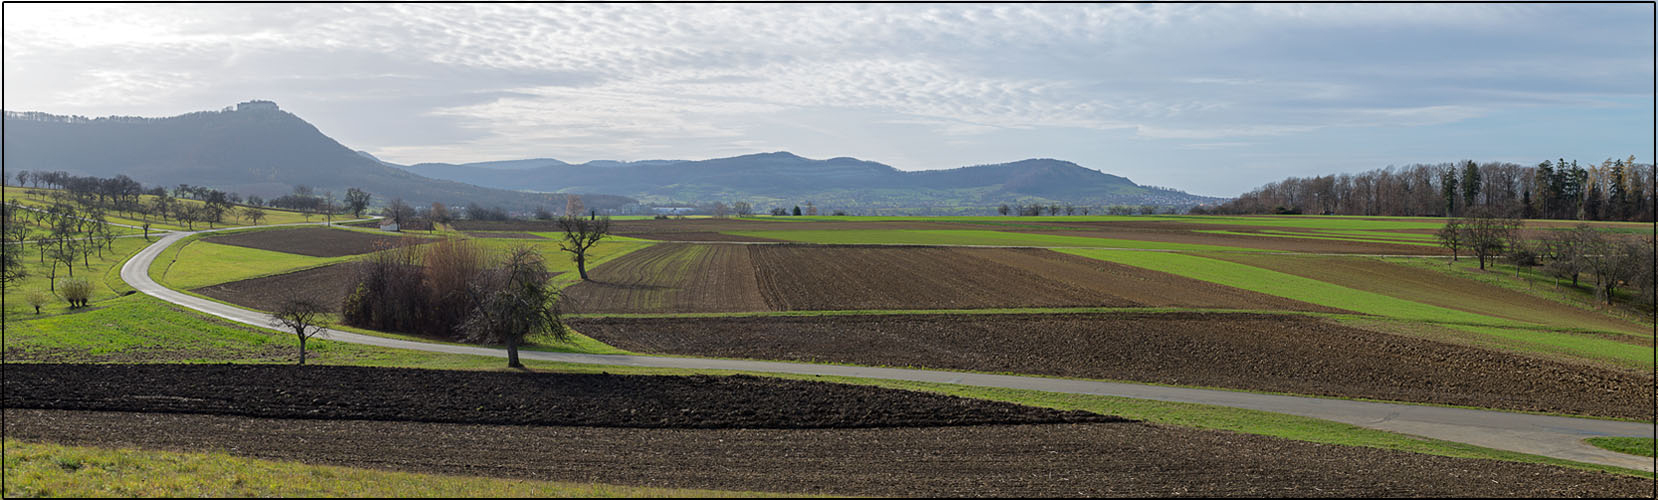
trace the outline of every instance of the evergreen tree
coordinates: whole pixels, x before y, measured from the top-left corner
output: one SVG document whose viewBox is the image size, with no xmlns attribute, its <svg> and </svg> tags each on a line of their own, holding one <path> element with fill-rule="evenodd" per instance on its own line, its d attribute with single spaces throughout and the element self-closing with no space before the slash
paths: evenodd
<svg viewBox="0 0 1658 500">
<path fill-rule="evenodd" d="M 1458 186 L 1455 168 L 1448 168 L 1441 172 L 1441 185 L 1442 195 L 1445 206 L 1445 217 L 1451 217 L 1456 215 L 1456 211 L 1458 192 Z"/>
<path fill-rule="evenodd" d="M 1619 220 L 1627 219 L 1629 215 L 1629 202 L 1625 186 L 1627 184 L 1625 168 L 1623 160 L 1617 160 L 1612 165 L 1608 187 L 1607 202 L 1604 212 L 1605 218 Z"/>
<path fill-rule="evenodd" d="M 1466 209 L 1475 207 L 1477 203 L 1477 198 L 1481 189 L 1481 175 L 1477 165 L 1473 160 L 1466 160 L 1463 164 L 1463 169 L 1461 181 L 1464 201 L 1463 206 Z"/>
</svg>

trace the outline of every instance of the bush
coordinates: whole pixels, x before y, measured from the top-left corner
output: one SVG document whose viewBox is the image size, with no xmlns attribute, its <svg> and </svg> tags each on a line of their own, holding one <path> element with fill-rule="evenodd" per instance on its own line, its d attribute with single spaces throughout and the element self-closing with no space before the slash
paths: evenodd
<svg viewBox="0 0 1658 500">
<path fill-rule="evenodd" d="M 46 292 L 39 290 L 33 290 L 26 295 L 25 299 L 28 304 L 34 308 L 36 315 L 40 314 L 40 308 L 49 302 L 49 296 Z"/>
<path fill-rule="evenodd" d="M 87 280 L 83 278 L 71 278 L 63 281 L 60 288 L 62 296 L 65 300 L 69 302 L 71 308 L 83 307 L 87 306 L 92 294 L 92 284 Z"/>
</svg>

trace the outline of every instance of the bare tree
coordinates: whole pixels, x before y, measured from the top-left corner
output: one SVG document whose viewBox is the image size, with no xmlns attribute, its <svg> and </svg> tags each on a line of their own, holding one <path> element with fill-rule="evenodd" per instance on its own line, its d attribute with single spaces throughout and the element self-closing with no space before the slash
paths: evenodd
<svg viewBox="0 0 1658 500">
<path fill-rule="evenodd" d="M 306 358 L 306 344 L 309 339 L 326 330 L 324 316 L 329 311 L 321 302 L 313 298 L 290 295 L 279 303 L 272 313 L 271 326 L 293 332 L 297 337 L 299 345 L 298 365 L 304 365 Z"/>
<path fill-rule="evenodd" d="M 345 197 L 345 204 L 352 212 L 354 217 L 359 218 L 362 216 L 362 212 L 367 208 L 372 198 L 371 194 L 356 187 L 352 187 L 347 190 Z"/>
<path fill-rule="evenodd" d="M 508 349 L 508 367 L 522 367 L 518 355 L 518 347 L 529 335 L 537 333 L 551 333 L 558 341 L 569 341 L 570 335 L 562 323 L 557 305 L 559 297 L 557 290 L 547 284 L 552 275 L 547 269 L 541 254 L 528 245 L 513 248 L 499 265 L 479 275 L 469 287 L 475 307 L 461 327 L 470 342 L 503 343 Z"/>
<path fill-rule="evenodd" d="M 745 201 L 733 202 L 732 210 L 737 217 L 746 217 L 753 214 L 753 210 L 751 204 Z"/>
<path fill-rule="evenodd" d="M 1453 252 L 1453 261 L 1458 260 L 1458 251 L 1466 245 L 1464 238 L 1466 234 L 1462 227 L 1462 219 L 1448 218 L 1446 224 L 1435 235 L 1441 245 L 1449 249 Z"/>
<path fill-rule="evenodd" d="M 594 219 L 583 219 L 579 217 L 567 215 L 559 219 L 559 225 L 564 234 L 563 241 L 559 242 L 561 250 L 572 253 L 572 259 L 576 262 L 581 279 L 585 281 L 589 280 L 585 267 L 587 251 L 603 238 L 609 234 L 610 226 L 610 216 Z"/>
<path fill-rule="evenodd" d="M 568 194 L 566 197 L 566 205 L 564 215 L 568 217 L 575 217 L 580 215 L 585 209 L 581 197 L 575 194 Z"/>
<path fill-rule="evenodd" d="M 1493 259 L 1501 254 L 1521 224 L 1517 219 L 1497 216 L 1487 207 L 1468 209 L 1471 216 L 1463 220 L 1462 225 L 1463 239 L 1468 248 L 1478 257 L 1481 271 L 1485 269 L 1488 258 Z"/>
<path fill-rule="evenodd" d="M 716 218 L 724 218 L 728 216 L 729 212 L 728 206 L 723 202 L 716 201 L 712 207 L 712 215 Z"/>
<path fill-rule="evenodd" d="M 267 215 L 266 212 L 261 209 L 249 206 L 244 208 L 241 212 L 242 218 L 247 221 L 252 225 L 259 225 L 261 221 L 265 219 Z"/>
<path fill-rule="evenodd" d="M 413 219 L 414 212 L 413 208 L 406 203 L 400 198 L 392 200 L 387 206 L 383 214 L 401 227 Z"/>
</svg>

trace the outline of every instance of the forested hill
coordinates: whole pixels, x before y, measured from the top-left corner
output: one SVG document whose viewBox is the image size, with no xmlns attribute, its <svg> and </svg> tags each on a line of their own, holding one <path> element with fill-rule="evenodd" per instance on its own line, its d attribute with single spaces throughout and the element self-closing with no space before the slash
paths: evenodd
<svg viewBox="0 0 1658 500">
<path fill-rule="evenodd" d="M 5 171 L 62 171 L 76 175 L 111 177 L 123 174 L 145 184 L 169 186 L 180 184 L 200 185 L 248 195 L 271 197 L 291 192 L 295 186 L 304 185 L 322 191 L 344 192 L 354 186 L 373 193 L 380 199 L 401 198 L 414 205 L 439 202 L 457 205 L 472 202 L 526 211 L 536 206 L 563 207 L 563 195 L 537 194 L 477 186 L 461 182 L 429 178 L 387 165 L 342 145 L 303 120 L 267 101 L 250 101 L 233 108 L 162 118 L 122 117 L 89 118 L 35 113 L 4 113 Z M 589 207 L 606 208 L 632 202 L 626 198 L 584 195 L 584 201 Z"/>
<path fill-rule="evenodd" d="M 1528 166 L 1502 162 L 1479 163 L 1471 161 L 1379 169 L 1361 173 L 1287 179 L 1259 187 L 1205 213 L 1292 213 L 1391 216 L 1431 216 L 1460 215 L 1480 206 L 1504 214 L 1528 218 L 1603 220 L 1654 221 L 1654 165 L 1638 163 L 1632 155 L 1626 159 L 1609 159 L 1597 165 L 1559 159 Z"/>
<path fill-rule="evenodd" d="M 624 195 L 648 202 L 693 204 L 740 201 L 762 204 L 798 204 L 809 200 L 819 206 L 858 209 L 881 208 L 940 209 L 975 207 L 984 211 L 1003 203 L 1063 203 L 1083 205 L 1143 205 L 1186 206 L 1221 201 L 1168 189 L 1136 185 L 1128 179 L 1055 159 L 1032 159 L 1009 163 L 926 171 L 903 171 L 885 164 L 845 157 L 822 160 L 804 158 L 785 151 L 696 161 L 660 160 L 633 162 L 598 161 L 575 165 L 550 159 L 466 164 L 419 164 L 406 167 L 411 171 L 428 177 L 462 180 L 487 186 L 548 191 L 606 192 Z"/>
</svg>

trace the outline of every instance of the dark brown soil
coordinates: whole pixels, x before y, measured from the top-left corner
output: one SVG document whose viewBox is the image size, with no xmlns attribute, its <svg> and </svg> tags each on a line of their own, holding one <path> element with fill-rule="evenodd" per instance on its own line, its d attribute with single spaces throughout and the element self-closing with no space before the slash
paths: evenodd
<svg viewBox="0 0 1658 500">
<path fill-rule="evenodd" d="M 653 429 L 472 425 L 373 421 L 268 419 L 199 415 L 6 409 L 4 413 L 7 439 L 109 447 L 134 447 L 180 451 L 219 451 L 254 458 L 432 473 L 643 486 L 843 495 L 1025 497 L 1072 496 L 1342 496 L 1346 497 L 1463 496 L 1535 497 L 1544 496 L 1634 497 L 1651 495 L 1651 480 L 1533 464 L 1433 456 L 1378 449 L 1314 444 L 1261 436 L 1137 423 L 782 430 L 768 429 Z"/>
<path fill-rule="evenodd" d="M 782 242 L 786 240 L 736 235 L 714 232 L 688 232 L 659 232 L 631 234 L 627 236 L 659 241 L 680 242 Z"/>
<path fill-rule="evenodd" d="M 582 333 L 622 349 L 650 353 L 959 369 L 1163 383 L 1613 417 L 1651 418 L 1652 375 L 1575 365 L 1340 326 L 1313 318 L 1279 315 L 1198 313 L 1122 314 L 968 315 L 892 315 L 807 317 L 576 319 L 571 322 Z"/>
<path fill-rule="evenodd" d="M 939 309 L 1039 307 L 1184 307 L 1335 312 L 1339 310 L 1144 269 L 1038 249 L 1003 249 L 871 246 L 658 244 L 620 257 L 590 271 L 591 280 L 565 290 L 573 313 L 732 312 L 784 310 Z"/>
<path fill-rule="evenodd" d="M 1167 221 L 1113 221 L 1109 222 L 1076 222 L 1046 223 L 1050 225 L 1078 228 L 1066 231 L 1026 230 L 1018 231 L 1035 234 L 1121 239 L 1173 243 L 1227 246 L 1289 252 L 1390 255 L 1449 255 L 1449 251 L 1439 247 L 1357 241 L 1207 233 L 1194 232 L 1200 230 L 1221 230 L 1237 232 L 1254 232 L 1266 229 L 1291 229 L 1295 228 L 1243 227 L 1234 225 L 1204 224 Z"/>
<path fill-rule="evenodd" d="M 203 241 L 214 243 L 318 257 L 334 257 L 367 253 L 386 247 L 425 243 L 430 240 L 414 237 L 404 237 L 372 234 L 358 231 L 310 227 L 291 229 L 279 229 L 243 232 L 203 238 Z"/>
<path fill-rule="evenodd" d="M 1119 418 L 1084 412 L 1055 410 L 936 394 L 853 385 L 742 376 L 640 376 L 524 373 L 329 366 L 251 365 L 162 365 L 8 364 L 3 386 L 6 408 L 190 413 L 275 418 L 342 419 L 499 424 L 661 428 L 843 428 L 1124 421 Z"/>
<path fill-rule="evenodd" d="M 336 312 L 346 297 L 356 285 L 356 273 L 349 264 L 335 264 L 300 271 L 227 283 L 194 289 L 193 292 L 241 306 L 268 311 L 272 310 L 292 293 L 299 296 L 316 299 Z"/>
<path fill-rule="evenodd" d="M 747 247 L 738 245 L 705 245 L 657 244 L 630 253 L 589 270 L 590 281 L 581 282 L 564 290 L 564 308 L 574 313 L 659 312 L 736 312 L 766 310 L 766 303 L 755 280 L 754 268 Z"/>
<path fill-rule="evenodd" d="M 523 232 L 490 232 L 468 231 L 464 234 L 478 238 L 493 238 L 516 239 L 547 239 L 539 235 Z"/>
</svg>

